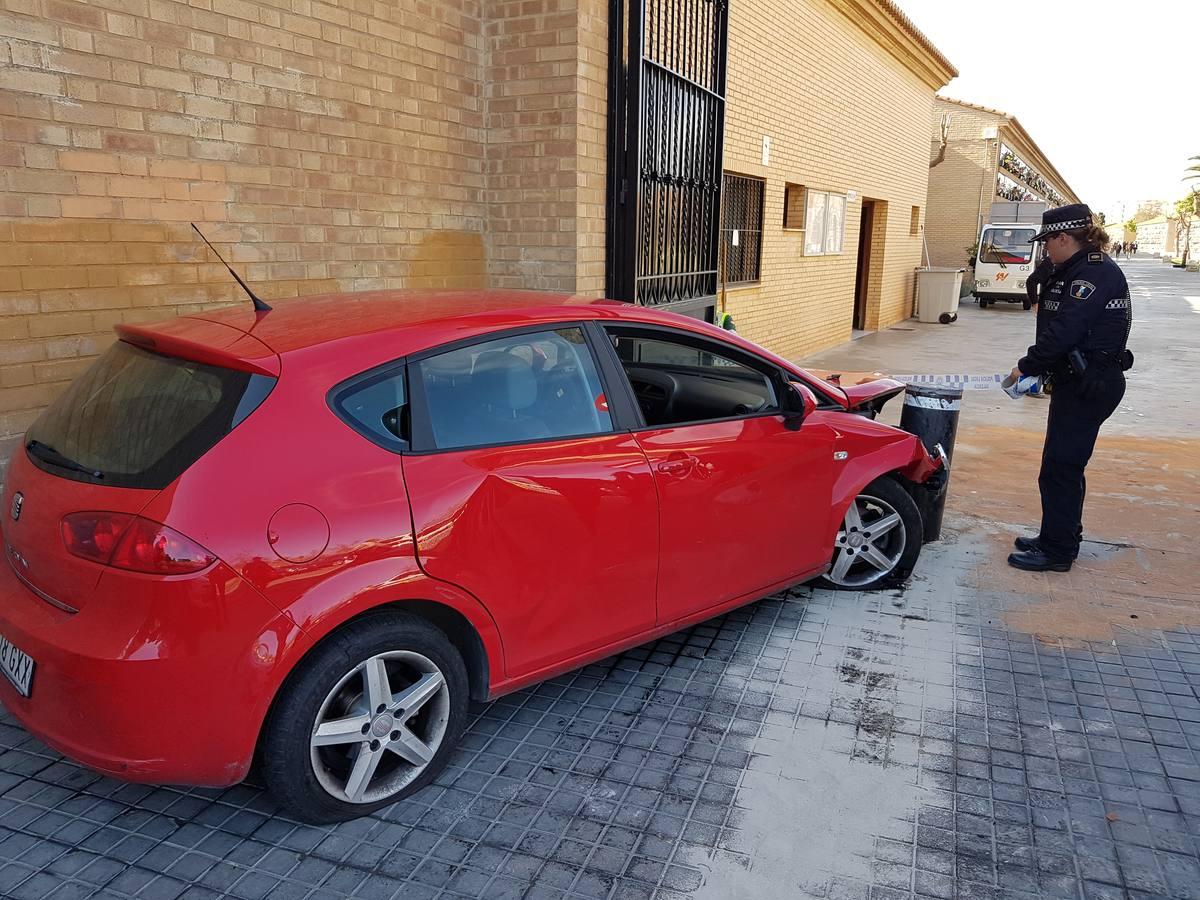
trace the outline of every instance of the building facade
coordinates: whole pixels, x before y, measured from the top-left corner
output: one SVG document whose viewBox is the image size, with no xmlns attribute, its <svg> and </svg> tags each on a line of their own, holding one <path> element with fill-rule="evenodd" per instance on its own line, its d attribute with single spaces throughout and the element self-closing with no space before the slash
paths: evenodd
<svg viewBox="0 0 1200 900">
<path fill-rule="evenodd" d="M 616 19 L 655 5 L 683 9 L 682 0 L 439 0 L 382 4 L 363 0 L 89 0 L 5 0 L 0 19 L 0 453 L 20 436 L 44 406 L 113 339 L 111 327 L 247 301 L 192 229 L 193 222 L 267 301 L 330 291 L 409 287 L 531 288 L 601 296 L 612 249 L 610 58 Z M 927 124 L 935 92 L 955 74 L 951 66 L 889 0 L 742 0 L 728 8 L 727 96 L 723 129 L 724 211 L 712 225 L 727 283 L 724 299 L 742 334 L 793 357 L 847 339 L 853 327 L 880 328 L 910 315 L 927 183 Z"/>
<path fill-rule="evenodd" d="M 1146 253 L 1158 256 L 1173 255 L 1177 240 L 1176 236 L 1177 224 L 1176 220 L 1169 220 L 1164 215 L 1138 223 L 1136 229 L 1136 239 L 1139 253 Z"/>
<path fill-rule="evenodd" d="M 929 174 L 927 120 L 937 90 L 958 73 L 890 3 L 745 0 L 736 4 L 730 26 L 729 108 L 725 144 L 726 198 L 722 245 L 725 251 L 725 302 L 740 332 L 791 357 L 850 339 L 853 329 L 877 330 L 909 317 L 913 311 L 915 268 L 922 264 L 921 235 Z M 737 249 L 732 236 L 746 222 L 759 233 L 739 231 Z M 761 247 L 757 266 L 745 243 Z"/>
<path fill-rule="evenodd" d="M 1043 202 L 1052 207 L 1080 200 L 1015 117 L 1000 111 L 938 96 L 933 107 L 931 157 L 935 163 L 930 170 L 926 238 L 932 265 L 965 267 L 994 202 Z M 941 137 L 943 126 L 947 137 L 943 148 Z"/>
<path fill-rule="evenodd" d="M 1181 258 L 1185 242 L 1180 220 L 1176 217 L 1160 216 L 1137 224 L 1135 240 L 1138 244 L 1138 252 L 1169 258 Z M 1200 259 L 1200 223 L 1193 222 L 1190 232 L 1189 249 L 1189 259 Z"/>
<path fill-rule="evenodd" d="M 606 3 L 547 0 L 491 0 L 485 15 L 478 0 L 402 3 L 218 0 L 208 9 L 170 0 L 6 2 L 0 21 L 0 179 L 0 439 L 18 437 L 38 413 L 112 338 L 112 327 L 246 300 L 191 228 L 193 221 L 267 300 L 337 290 L 404 287 L 523 287 L 597 294 L 603 285 Z"/>
</svg>

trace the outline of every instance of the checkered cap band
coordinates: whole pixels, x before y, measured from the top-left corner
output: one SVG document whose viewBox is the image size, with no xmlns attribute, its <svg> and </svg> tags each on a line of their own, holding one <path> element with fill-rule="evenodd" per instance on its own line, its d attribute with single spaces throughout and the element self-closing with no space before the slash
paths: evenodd
<svg viewBox="0 0 1200 900">
<path fill-rule="evenodd" d="M 1091 218 L 1084 218 L 1082 219 L 1070 220 L 1046 225 L 1041 229 L 1042 233 L 1050 233 L 1085 228 L 1092 224 Z"/>
</svg>

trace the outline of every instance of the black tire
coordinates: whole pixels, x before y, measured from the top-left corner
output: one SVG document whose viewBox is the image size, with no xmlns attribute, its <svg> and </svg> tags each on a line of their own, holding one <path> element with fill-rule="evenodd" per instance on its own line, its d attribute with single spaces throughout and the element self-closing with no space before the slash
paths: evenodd
<svg viewBox="0 0 1200 900">
<path fill-rule="evenodd" d="M 836 577 L 839 558 L 863 552 L 865 547 L 856 550 L 849 545 L 851 528 L 845 521 L 838 530 L 830 572 L 813 581 L 815 585 L 836 590 L 875 590 L 893 588 L 903 583 L 911 573 L 919 557 L 922 547 L 924 528 L 921 514 L 912 497 L 891 475 L 878 478 L 865 487 L 855 499 L 856 507 L 867 512 L 861 518 L 863 536 L 870 537 L 869 525 L 890 516 L 892 510 L 900 520 L 886 535 L 888 545 L 880 548 L 894 563 L 888 571 L 881 571 L 865 561 L 852 560 L 849 569 L 842 578 Z M 902 543 L 892 543 L 897 532 Z M 848 543 L 842 544 L 844 535 Z M 881 513 L 871 518 L 873 512 Z"/>
<path fill-rule="evenodd" d="M 1032 308 L 1032 301 L 1028 299 L 1022 300 L 1022 306 L 1023 310 L 1028 311 Z"/>
<path fill-rule="evenodd" d="M 322 824 L 357 819 L 420 790 L 441 771 L 466 725 L 469 703 L 467 671 L 459 652 L 440 629 L 411 614 L 390 611 L 368 615 L 354 621 L 327 637 L 304 659 L 283 686 L 265 725 L 262 743 L 262 775 L 272 793 L 288 813 L 305 822 Z M 422 667 L 429 662 L 442 677 L 444 686 L 411 719 L 390 720 L 395 731 L 367 732 L 360 743 L 357 738 L 330 747 L 312 747 L 319 718 L 327 724 L 337 718 L 359 716 L 385 725 L 387 717 L 365 708 L 367 690 L 361 667 L 381 654 L 392 654 L 382 662 L 396 698 L 404 692 L 400 678 L 428 676 L 436 685 L 435 673 Z M 365 796 L 361 802 L 350 802 L 347 791 L 336 797 L 329 785 L 337 781 L 341 769 L 351 778 L 359 756 L 371 750 L 381 759 L 364 784 L 369 786 L 378 774 L 382 795 Z M 425 727 L 441 732 L 433 751 L 433 755 L 423 766 L 413 765 L 388 748 L 401 732 L 421 738 Z"/>
</svg>

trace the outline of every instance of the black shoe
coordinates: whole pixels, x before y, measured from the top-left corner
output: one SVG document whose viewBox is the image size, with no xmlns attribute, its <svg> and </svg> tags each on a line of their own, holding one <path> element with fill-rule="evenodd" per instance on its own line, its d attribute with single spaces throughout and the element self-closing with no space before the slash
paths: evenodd
<svg viewBox="0 0 1200 900">
<path fill-rule="evenodd" d="M 1014 541 L 1014 545 L 1018 551 L 1025 553 L 1033 553 L 1040 552 L 1041 548 L 1039 538 L 1019 536 Z M 1079 550 L 1077 546 L 1071 557 L 1073 561 L 1078 558 Z"/>
<path fill-rule="evenodd" d="M 1022 570 L 1038 572 L 1044 571 L 1067 572 L 1072 568 L 1072 560 L 1049 557 L 1039 549 L 1034 551 L 1011 553 L 1008 558 L 1009 565 Z"/>
</svg>

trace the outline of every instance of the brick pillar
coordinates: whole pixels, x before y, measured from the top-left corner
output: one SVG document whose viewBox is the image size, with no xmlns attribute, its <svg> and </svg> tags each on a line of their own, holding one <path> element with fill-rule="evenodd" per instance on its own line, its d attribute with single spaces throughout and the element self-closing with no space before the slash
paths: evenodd
<svg viewBox="0 0 1200 900">
<path fill-rule="evenodd" d="M 488 273 L 492 287 L 527 288 L 596 294 L 603 288 L 607 48 L 607 0 L 497 0 L 486 7 L 486 178 Z"/>
</svg>

